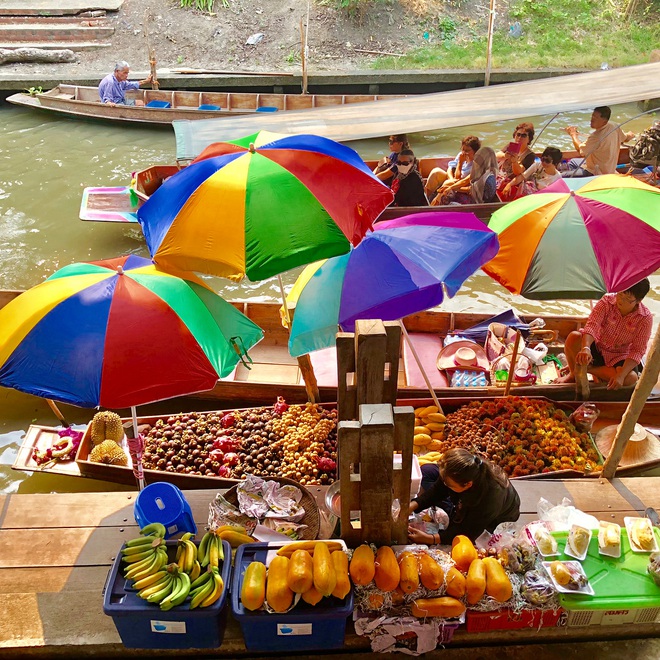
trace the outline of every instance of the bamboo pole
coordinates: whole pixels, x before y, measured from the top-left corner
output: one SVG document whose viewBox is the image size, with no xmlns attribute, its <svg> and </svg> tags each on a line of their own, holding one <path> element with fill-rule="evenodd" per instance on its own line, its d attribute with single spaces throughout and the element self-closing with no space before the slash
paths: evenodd
<svg viewBox="0 0 660 660">
<path fill-rule="evenodd" d="M 588 377 L 588 365 L 581 365 L 575 364 L 574 373 L 576 388 L 576 399 L 580 401 L 585 401 L 589 400 L 590 394 L 590 389 Z"/>
<path fill-rule="evenodd" d="M 311 360 L 308 354 L 297 357 L 297 361 L 304 381 L 309 402 L 315 403 L 320 401 L 320 395 L 316 378 Z M 278 279 L 288 332 L 291 333 L 291 320 L 285 294 L 283 283 L 280 275 L 278 274 Z"/>
<path fill-rule="evenodd" d="M 522 338 L 520 330 L 516 329 L 516 336 L 509 369 L 508 374 L 506 385 L 504 391 L 503 396 L 508 396 L 510 391 L 511 385 L 513 378 L 518 354 L 518 350 L 519 344 Z"/>
<path fill-rule="evenodd" d="M 487 52 L 486 59 L 485 80 L 484 85 L 489 87 L 492 62 L 492 47 L 494 27 L 495 9 L 496 0 L 490 0 L 490 4 L 488 28 Z"/>
<path fill-rule="evenodd" d="M 660 328 L 657 329 L 652 346 L 648 355 L 647 362 L 637 383 L 617 431 L 608 456 L 603 467 L 602 476 L 608 479 L 614 478 L 616 470 L 644 406 L 656 383 L 660 370 Z"/>
<path fill-rule="evenodd" d="M 159 83 L 157 79 L 156 59 L 155 50 L 151 43 L 149 35 L 149 25 L 150 17 L 147 11 L 145 13 L 143 29 L 144 27 L 144 33 L 147 43 L 148 54 L 150 69 L 150 73 L 152 77 L 152 81 L 151 84 L 152 90 L 159 90 Z"/>
<path fill-rule="evenodd" d="M 66 420 L 63 414 L 59 409 L 55 402 L 51 399 L 46 399 L 47 402 L 52 411 L 64 427 L 67 428 L 70 426 Z"/>
</svg>

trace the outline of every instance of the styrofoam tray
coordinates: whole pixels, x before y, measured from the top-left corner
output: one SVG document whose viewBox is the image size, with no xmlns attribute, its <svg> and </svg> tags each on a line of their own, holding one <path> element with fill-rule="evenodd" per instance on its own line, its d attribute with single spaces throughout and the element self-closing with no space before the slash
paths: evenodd
<svg viewBox="0 0 660 660">
<path fill-rule="evenodd" d="M 542 528 L 550 535 L 550 532 L 546 525 L 540 522 L 536 523 L 533 523 L 527 526 L 527 534 L 529 538 L 531 543 L 537 548 L 542 557 L 553 557 L 561 555 L 557 541 L 555 538 L 555 543 L 557 546 L 557 552 L 553 553 L 545 554 L 541 551 L 535 538 L 534 537 L 534 533 L 537 529 Z"/>
<path fill-rule="evenodd" d="M 651 522 L 648 518 L 638 517 L 624 517 L 624 521 L 628 535 L 631 551 L 638 553 L 649 553 L 658 551 L 658 544 L 655 532 Z M 638 520 L 643 521 L 649 528 L 653 537 L 653 547 L 647 550 L 639 547 L 635 543 L 632 536 L 631 531 L 633 523 Z"/>
<path fill-rule="evenodd" d="M 564 553 L 580 561 L 584 560 L 587 554 L 588 550 L 592 537 L 592 531 L 586 528 L 579 525 L 573 525 L 570 530 L 566 542 Z M 569 542 L 572 534 L 574 534 L 576 529 L 582 529 L 588 533 L 588 540 L 586 544 L 585 548 L 583 552 L 579 554 L 573 552 L 573 549 Z"/>
<path fill-rule="evenodd" d="M 614 558 L 621 558 L 621 527 L 616 523 L 600 521 L 600 525 L 598 535 L 598 547 L 600 555 L 608 556 Z M 615 527 L 618 531 L 619 543 L 615 546 L 604 546 L 604 541 L 605 527 Z"/>
<path fill-rule="evenodd" d="M 595 594 L 594 590 L 590 583 L 585 586 L 578 589 L 571 589 L 557 583 L 550 569 L 551 562 L 544 561 L 542 564 L 553 585 L 558 592 L 573 595 L 587 595 L 594 596 Z M 565 561 L 561 562 L 570 570 L 573 570 L 586 578 L 582 565 L 577 561 Z"/>
</svg>

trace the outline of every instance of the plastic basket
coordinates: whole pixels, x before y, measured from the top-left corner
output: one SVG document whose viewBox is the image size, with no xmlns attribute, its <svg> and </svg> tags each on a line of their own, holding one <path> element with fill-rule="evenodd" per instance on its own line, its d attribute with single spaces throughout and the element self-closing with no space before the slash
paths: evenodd
<svg viewBox="0 0 660 660">
<path fill-rule="evenodd" d="M 136 499 L 134 507 L 134 514 L 136 522 L 141 528 L 151 523 L 156 522 L 162 523 L 167 531 L 166 538 L 181 533 L 188 532 L 196 534 L 197 528 L 192 515 L 191 509 L 182 492 L 177 486 L 166 482 L 156 482 L 150 484 L 139 493 Z"/>
</svg>

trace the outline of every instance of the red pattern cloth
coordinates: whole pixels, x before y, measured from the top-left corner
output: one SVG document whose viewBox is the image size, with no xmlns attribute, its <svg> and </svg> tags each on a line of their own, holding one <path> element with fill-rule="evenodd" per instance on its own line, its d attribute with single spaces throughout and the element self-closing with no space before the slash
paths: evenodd
<svg viewBox="0 0 660 660">
<path fill-rule="evenodd" d="M 644 304 L 640 302 L 636 310 L 623 317 L 616 306 L 616 294 L 607 294 L 597 302 L 592 311 L 585 326 L 580 332 L 593 336 L 598 349 L 603 356 L 606 366 L 612 366 L 622 360 L 631 359 L 639 364 L 646 350 L 651 335 L 653 318 L 651 312 Z"/>
</svg>

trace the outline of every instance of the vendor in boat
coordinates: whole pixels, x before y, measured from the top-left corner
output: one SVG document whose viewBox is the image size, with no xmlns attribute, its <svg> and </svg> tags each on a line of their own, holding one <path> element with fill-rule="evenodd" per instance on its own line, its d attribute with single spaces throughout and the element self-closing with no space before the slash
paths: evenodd
<svg viewBox="0 0 660 660">
<path fill-rule="evenodd" d="M 554 382 L 564 383 L 575 381 L 574 371 L 576 365 L 586 365 L 588 372 L 599 382 L 608 382 L 607 389 L 616 390 L 623 386 L 634 385 L 637 379 L 641 361 L 651 335 L 653 317 L 650 311 L 642 302 L 650 288 L 649 280 L 645 278 L 628 289 L 618 293 L 607 294 L 596 303 L 583 329 L 569 333 L 565 343 L 565 352 L 570 373 Z"/>
<path fill-rule="evenodd" d="M 635 134 L 631 132 L 624 133 L 619 126 L 609 121 L 611 116 L 611 109 L 607 106 L 601 106 L 594 109 L 590 122 L 590 127 L 595 130 L 587 137 L 586 142 L 579 142 L 577 126 L 566 126 L 565 131 L 570 135 L 575 149 L 581 157 L 571 159 L 568 164 L 571 171 L 570 176 L 579 177 L 615 173 L 621 144 L 633 138 Z"/>
<path fill-rule="evenodd" d="M 442 508 L 446 512 L 449 521 L 446 529 L 434 534 L 427 533 L 411 526 L 407 532 L 411 542 L 426 544 L 450 544 L 455 536 L 460 534 L 475 540 L 484 530 L 493 531 L 501 522 L 518 520 L 520 513 L 520 498 L 504 472 L 492 463 L 461 448 L 453 448 L 444 453 L 438 464 L 430 463 L 422 466 L 421 494 L 412 500 L 409 506 L 409 512 L 422 511 L 433 506 Z"/>
<path fill-rule="evenodd" d="M 424 185 L 420 174 L 416 166 L 416 160 L 414 153 L 411 149 L 403 149 L 398 156 L 397 165 L 397 172 L 391 185 L 392 190 L 394 194 L 393 206 L 426 206 L 428 203 L 424 190 Z"/>
<path fill-rule="evenodd" d="M 128 101 L 125 97 L 126 90 L 137 90 L 142 85 L 152 82 L 152 76 L 150 73 L 146 79 L 138 81 L 127 81 L 130 69 L 129 64 L 124 61 L 120 61 L 115 64 L 114 71 L 103 78 L 99 85 L 98 91 L 101 102 L 112 106 L 119 105 L 130 105 L 143 106 L 144 104 L 142 100 Z"/>
<path fill-rule="evenodd" d="M 389 135 L 389 147 L 391 151 L 389 155 L 381 159 L 373 172 L 379 179 L 388 185 L 391 185 L 397 173 L 397 168 L 398 158 L 403 149 L 411 149 L 406 134 Z"/>
</svg>

